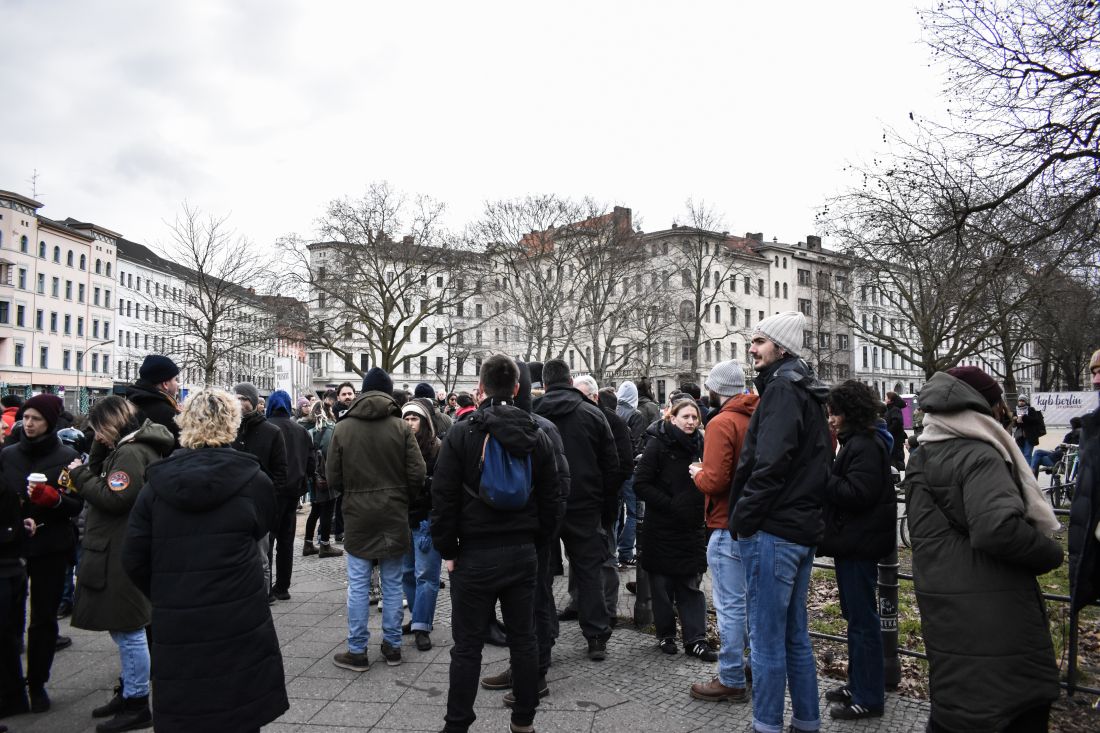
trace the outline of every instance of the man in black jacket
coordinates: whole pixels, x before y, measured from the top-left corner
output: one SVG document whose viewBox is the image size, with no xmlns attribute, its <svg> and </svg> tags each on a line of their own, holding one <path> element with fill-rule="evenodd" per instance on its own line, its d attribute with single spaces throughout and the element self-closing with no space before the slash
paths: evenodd
<svg viewBox="0 0 1100 733">
<path fill-rule="evenodd" d="M 251 454 L 257 458 L 263 471 L 272 480 L 276 500 L 286 492 L 287 474 L 287 453 L 284 439 L 280 430 L 266 420 L 265 415 L 256 409 L 260 399 L 257 388 L 252 383 L 244 382 L 233 387 L 241 406 L 242 418 L 233 448 Z M 270 536 L 259 540 L 260 557 L 264 564 L 265 577 L 270 589 L 271 585 L 270 549 Z M 273 593 L 269 595 L 269 602 L 274 604 L 276 597 Z M 276 530 L 274 525 L 268 531 Z"/>
<path fill-rule="evenodd" d="M 907 406 L 904 400 L 892 391 L 886 393 L 886 409 L 885 418 L 887 430 L 893 439 L 893 445 L 891 453 L 891 464 L 900 471 L 904 471 L 905 463 L 905 446 L 908 439 L 904 429 L 904 420 L 903 411 Z"/>
<path fill-rule="evenodd" d="M 1100 601 L 1100 408 L 1083 417 L 1080 434 L 1078 488 L 1074 495 L 1071 507 L 1069 535 L 1069 575 L 1071 587 L 1072 612 L 1076 613 L 1088 604 Z M 1100 391 L 1100 348 L 1092 354 L 1089 365 L 1093 389 Z"/>
<path fill-rule="evenodd" d="M 745 570 L 752 645 L 754 729 L 765 731 L 783 730 L 784 690 L 789 679 L 795 730 L 814 731 L 820 724 L 816 669 L 808 633 L 806 601 L 815 548 L 823 536 L 822 498 L 833 458 L 824 405 L 828 392 L 798 355 L 806 322 L 801 312 L 784 312 L 762 320 L 755 329 L 750 350 L 758 375 L 754 381 L 761 400 L 750 421 L 731 491 L 729 529 L 737 537 Z"/>
<path fill-rule="evenodd" d="M 178 378 L 179 368 L 169 357 L 151 354 L 146 356 L 139 370 L 139 377 L 134 384 L 127 387 L 126 398 L 139 409 L 139 419 L 142 423 L 146 418 L 167 428 L 172 433 L 176 448 L 179 448 L 179 428 L 174 419 L 180 411 L 176 399 L 179 388 Z"/>
<path fill-rule="evenodd" d="M 537 572 L 536 546 L 552 533 L 560 502 L 560 488 L 552 442 L 529 415 L 512 403 L 518 391 L 518 367 L 510 357 L 494 354 L 482 364 L 479 388 L 485 397 L 478 410 L 449 431 L 441 447 L 432 484 L 431 530 L 433 542 L 445 560 L 451 577 L 453 647 L 451 657 L 445 731 L 466 731 L 476 718 L 473 710 L 488 620 L 499 598 L 508 633 L 514 700 L 510 730 L 521 733 L 531 731 L 538 700 L 538 661 L 533 614 Z M 482 476 L 481 461 L 490 435 L 511 456 L 529 461 L 532 485 L 528 501 L 522 509 L 510 511 L 495 508 L 479 495 Z"/>
<path fill-rule="evenodd" d="M 571 473 L 571 487 L 561 534 L 578 587 L 578 613 L 582 632 L 587 641 L 589 660 L 600 661 L 606 658 L 606 642 L 610 637 L 609 610 L 604 598 L 601 567 L 608 558 L 608 544 L 604 527 L 613 521 L 617 508 L 620 471 L 614 439 L 607 421 L 598 407 L 573 386 L 569 367 L 560 358 L 545 362 L 542 374 L 547 393 L 536 403 L 536 412 L 554 423 L 561 434 Z"/>
<path fill-rule="evenodd" d="M 291 417 L 290 395 L 282 390 L 276 390 L 267 401 L 266 416 L 269 424 L 274 425 L 282 434 L 286 451 L 286 477 L 282 492 L 276 494 L 277 517 L 268 556 L 275 555 L 275 580 L 271 589 L 272 595 L 279 600 L 288 600 L 293 564 L 293 547 L 296 524 L 296 516 L 299 499 L 306 493 L 308 487 L 307 480 L 317 473 L 316 456 L 309 433 Z"/>
</svg>

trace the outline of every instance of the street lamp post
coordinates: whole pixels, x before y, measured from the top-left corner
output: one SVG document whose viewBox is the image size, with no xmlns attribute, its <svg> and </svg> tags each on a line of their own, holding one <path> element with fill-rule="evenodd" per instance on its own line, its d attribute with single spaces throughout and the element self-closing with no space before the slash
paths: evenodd
<svg viewBox="0 0 1100 733">
<path fill-rule="evenodd" d="M 84 351 L 79 353 L 76 366 L 77 378 L 77 410 L 82 413 L 86 413 L 90 407 L 90 401 L 86 390 L 81 384 L 81 380 L 82 362 L 90 350 L 102 345 L 113 343 L 113 339 L 105 339 L 94 343 L 89 348 L 85 340 L 85 347 Z"/>
</svg>

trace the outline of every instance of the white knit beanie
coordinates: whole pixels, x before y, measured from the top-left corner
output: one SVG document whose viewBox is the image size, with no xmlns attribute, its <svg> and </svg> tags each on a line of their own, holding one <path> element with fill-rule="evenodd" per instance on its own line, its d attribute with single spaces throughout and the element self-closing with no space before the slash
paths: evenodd
<svg viewBox="0 0 1100 733">
<path fill-rule="evenodd" d="M 745 376 L 742 368 L 736 360 L 729 360 L 717 363 L 710 371 L 705 381 L 704 385 L 707 390 L 715 393 L 720 396 L 728 397 L 743 393 L 745 386 Z"/>
<path fill-rule="evenodd" d="M 777 314 L 764 319 L 757 324 L 754 335 L 759 334 L 772 341 L 792 356 L 798 357 L 800 353 L 806 321 L 805 315 L 797 311 L 790 311 Z"/>
</svg>

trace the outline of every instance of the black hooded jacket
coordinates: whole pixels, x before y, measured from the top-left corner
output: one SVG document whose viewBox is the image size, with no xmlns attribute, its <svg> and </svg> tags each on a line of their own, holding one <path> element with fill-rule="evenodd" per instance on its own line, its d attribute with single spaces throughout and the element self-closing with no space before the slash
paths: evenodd
<svg viewBox="0 0 1100 733">
<path fill-rule="evenodd" d="M 1082 427 L 1078 438 L 1080 447 L 1079 460 L 1078 487 L 1072 501 L 1069 526 L 1069 573 L 1073 610 L 1077 611 L 1089 603 L 1100 602 L 1100 539 L 1095 536 L 1096 527 L 1100 524 L 1100 408 L 1082 419 Z"/>
<path fill-rule="evenodd" d="M 174 441 L 174 447 L 179 448 L 179 435 L 180 429 L 174 418 L 178 413 L 175 401 L 154 384 L 143 379 L 137 379 L 134 384 L 127 387 L 126 392 L 126 398 L 137 407 L 139 412 L 138 420 L 139 424 L 143 423 L 144 419 L 148 419 L 167 428 L 172 434 Z"/>
<path fill-rule="evenodd" d="M 27 475 L 33 472 L 46 474 L 48 484 L 60 490 L 58 480 L 60 473 L 78 454 L 74 449 L 62 443 L 55 429 L 34 439 L 21 432 L 18 443 L 5 447 L 0 454 L 0 472 L 5 490 L 22 499 L 22 517 L 31 518 L 42 527 L 31 537 L 27 539 L 22 549 L 25 557 L 71 552 L 76 540 L 71 519 L 79 515 L 84 505 L 83 499 L 76 494 L 62 493 L 58 504 L 53 507 L 40 506 L 31 502 L 27 496 Z"/>
<path fill-rule="evenodd" d="M 905 462 L 905 445 L 907 438 L 904 428 L 904 419 L 902 411 L 906 407 L 906 403 L 900 397 L 896 397 L 887 403 L 885 417 L 887 429 L 893 440 L 891 459 L 896 462 Z"/>
<path fill-rule="evenodd" d="M 257 555 L 257 540 L 265 536 L 276 515 L 273 486 L 254 457 L 226 447 L 179 450 L 146 470 L 146 482 L 131 513 L 121 562 L 127 573 L 152 602 L 152 619 L 157 631 L 151 644 L 154 717 L 158 731 L 253 731 L 277 718 L 289 708 L 279 645 L 267 600 L 268 590 Z"/>
<path fill-rule="evenodd" d="M 316 456 L 312 440 L 307 430 L 296 422 L 286 410 L 276 409 L 267 418 L 267 422 L 281 431 L 284 443 L 286 474 L 283 490 L 279 493 L 280 499 L 288 500 L 302 496 L 308 491 L 307 478 L 311 478 L 317 473 Z"/>
<path fill-rule="evenodd" d="M 874 429 L 845 432 L 839 436 L 842 447 L 833 465 L 826 487 L 824 499 L 825 534 L 816 554 L 841 559 L 872 560 L 877 561 L 887 555 L 896 542 L 897 500 L 891 473 L 889 446 L 890 437 L 883 425 L 881 430 Z"/>
<path fill-rule="evenodd" d="M 256 409 L 242 417 L 237 436 L 233 444 L 233 448 L 256 457 L 261 468 L 272 481 L 275 494 L 281 497 L 288 494 L 287 483 L 287 451 L 284 438 L 280 429 L 268 421 L 264 414 Z"/>
<path fill-rule="evenodd" d="M 609 425 L 599 407 L 588 399 L 578 390 L 568 385 L 551 385 L 535 406 L 535 412 L 553 422 L 561 435 L 566 457 L 570 467 L 571 483 L 567 513 L 594 512 L 606 519 L 616 512 L 620 485 L 618 459 L 614 438 Z"/>
<path fill-rule="evenodd" d="M 816 379 L 808 365 L 801 359 L 786 357 L 763 369 L 754 381 L 761 400 L 750 421 L 740 460 L 734 478 L 730 501 L 730 530 L 735 536 L 747 537 L 760 530 L 803 546 L 817 546 L 823 534 L 822 502 L 833 459 L 832 445 L 824 407 L 828 389 Z"/>
<path fill-rule="evenodd" d="M 444 559 L 459 558 L 463 547 L 502 547 L 542 542 L 553 533 L 559 513 L 560 488 L 554 451 L 550 438 L 537 425 L 530 415 L 510 403 L 487 399 L 479 408 L 449 430 L 441 447 L 432 484 L 432 509 L 430 523 L 433 543 Z M 486 434 L 490 434 L 513 456 L 532 456 L 532 495 L 525 508 L 517 511 L 499 511 L 465 489 L 468 485 L 475 493 L 480 483 L 480 464 Z"/>
</svg>

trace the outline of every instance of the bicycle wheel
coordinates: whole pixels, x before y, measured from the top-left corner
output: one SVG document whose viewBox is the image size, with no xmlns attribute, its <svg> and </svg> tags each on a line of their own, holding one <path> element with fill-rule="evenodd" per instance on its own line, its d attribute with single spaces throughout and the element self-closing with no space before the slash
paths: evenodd
<svg viewBox="0 0 1100 733">
<path fill-rule="evenodd" d="M 907 519 L 905 514 L 898 519 L 898 532 L 900 540 L 903 546 L 907 548 L 911 548 L 911 541 Z"/>
<path fill-rule="evenodd" d="M 1051 478 L 1051 482 L 1049 490 L 1049 494 L 1051 503 L 1054 508 L 1060 508 L 1061 506 L 1063 494 L 1061 479 L 1059 475 L 1055 474 Z"/>
</svg>

